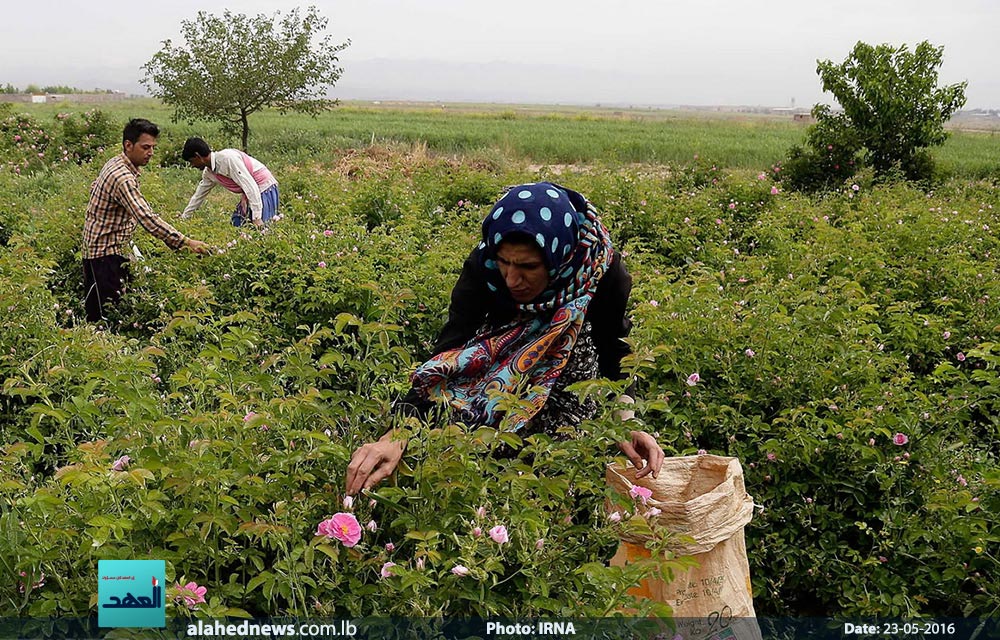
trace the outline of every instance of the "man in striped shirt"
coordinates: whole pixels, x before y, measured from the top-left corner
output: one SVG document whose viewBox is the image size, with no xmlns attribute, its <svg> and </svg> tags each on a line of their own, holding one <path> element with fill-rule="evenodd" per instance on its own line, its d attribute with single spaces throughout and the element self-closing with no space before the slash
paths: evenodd
<svg viewBox="0 0 1000 640">
<path fill-rule="evenodd" d="M 239 227 L 249 218 L 258 228 L 262 228 L 277 212 L 279 201 L 278 184 L 267 167 L 258 160 L 237 149 L 225 149 L 213 152 L 205 140 L 193 136 L 186 141 L 182 151 L 182 158 L 193 167 L 202 171 L 202 179 L 182 215 L 185 217 L 200 207 L 208 194 L 217 184 L 242 197 L 232 215 L 232 225 Z"/>
<path fill-rule="evenodd" d="M 123 153 L 109 160 L 104 166 L 92 186 L 83 229 L 83 265 L 86 314 L 89 321 L 96 322 L 104 318 L 108 305 L 119 299 L 129 278 L 127 254 L 135 228 L 139 224 L 174 250 L 185 247 L 199 254 L 209 254 L 208 244 L 183 235 L 156 214 L 141 194 L 138 181 L 141 167 L 146 165 L 152 157 L 159 133 L 158 127 L 146 119 L 131 119 L 123 130 Z"/>
</svg>

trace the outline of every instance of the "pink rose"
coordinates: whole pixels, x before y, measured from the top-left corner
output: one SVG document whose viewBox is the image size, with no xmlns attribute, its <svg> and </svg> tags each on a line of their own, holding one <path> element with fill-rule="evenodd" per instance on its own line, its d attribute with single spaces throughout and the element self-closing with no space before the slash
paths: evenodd
<svg viewBox="0 0 1000 640">
<path fill-rule="evenodd" d="M 324 268 L 328 265 L 324 262 L 326 261 L 321 261 L 316 265 L 320 268 Z"/>
<path fill-rule="evenodd" d="M 470 571 L 468 567 L 459 564 L 455 566 L 451 569 L 451 573 L 457 576 L 462 577 L 469 575 Z"/>
<path fill-rule="evenodd" d="M 245 415 L 243 419 L 244 422 L 248 422 L 254 418 L 257 414 L 252 411 L 248 411 Z"/>
<path fill-rule="evenodd" d="M 374 532 L 377 530 L 377 524 L 374 520 L 370 520 L 366 526 L 366 527 L 369 531 Z"/>
<path fill-rule="evenodd" d="M 316 534 L 336 539 L 347 547 L 353 547 L 359 542 L 362 536 L 362 528 L 356 517 L 352 514 L 342 512 L 333 515 L 332 517 L 319 523 Z"/>
<path fill-rule="evenodd" d="M 192 581 L 183 586 L 176 582 L 174 586 L 177 592 L 174 597 L 174 601 L 179 604 L 183 604 L 190 609 L 194 610 L 198 604 L 207 602 L 204 597 L 208 588 L 198 585 Z"/>
<path fill-rule="evenodd" d="M 644 505 L 647 504 L 648 499 L 652 497 L 652 490 L 648 488 L 635 485 L 633 485 L 628 494 L 634 499 L 640 499 Z"/>
<path fill-rule="evenodd" d="M 395 549 L 395 545 L 391 542 L 385 543 L 385 547 L 386 551 L 391 553 Z"/>
<path fill-rule="evenodd" d="M 613 523 L 617 523 L 621 521 L 622 517 L 621 513 L 616 511 L 611 513 L 608 517 L 609 521 Z"/>
<path fill-rule="evenodd" d="M 332 230 L 328 229 L 325 229 L 323 233 L 325 237 L 330 237 L 334 235 L 334 233 Z"/>
<path fill-rule="evenodd" d="M 694 386 L 698 384 L 701 379 L 699 374 L 696 372 L 689 375 L 686 380 L 686 384 L 689 386 Z"/>
<path fill-rule="evenodd" d="M 476 526 L 477 527 L 474 527 L 472 531 L 472 535 L 475 537 L 480 537 L 482 534 L 482 530 L 480 527 Z"/>
<path fill-rule="evenodd" d="M 493 541 L 499 544 L 507 543 L 509 540 L 507 529 L 502 525 L 498 525 L 489 530 L 489 535 Z"/>
<path fill-rule="evenodd" d="M 388 578 L 393 575 L 392 571 L 392 567 L 396 566 L 396 563 L 390 561 L 386 561 L 383 565 L 380 571 L 381 578 Z"/>
<path fill-rule="evenodd" d="M 649 518 L 656 517 L 662 513 L 661 509 L 655 507 L 651 507 L 646 513 L 646 517 Z"/>
<path fill-rule="evenodd" d="M 535 546 L 536 550 L 542 550 L 545 542 L 544 539 L 541 538 L 536 541 Z"/>
<path fill-rule="evenodd" d="M 909 440 L 908 436 L 902 433 L 896 433 L 893 437 L 893 443 L 898 446 L 902 446 L 907 444 Z"/>
<path fill-rule="evenodd" d="M 119 472 L 124 471 L 129 465 L 132 459 L 127 455 L 123 455 L 114 462 L 112 466 L 112 470 Z"/>
<path fill-rule="evenodd" d="M 45 573 L 41 571 L 39 578 L 37 582 L 32 582 L 30 586 L 32 590 L 41 588 L 45 583 Z M 25 581 L 18 581 L 18 590 L 20 593 L 24 593 L 26 589 Z M 27 572 L 22 571 L 18 574 L 23 578 L 27 578 Z"/>
</svg>

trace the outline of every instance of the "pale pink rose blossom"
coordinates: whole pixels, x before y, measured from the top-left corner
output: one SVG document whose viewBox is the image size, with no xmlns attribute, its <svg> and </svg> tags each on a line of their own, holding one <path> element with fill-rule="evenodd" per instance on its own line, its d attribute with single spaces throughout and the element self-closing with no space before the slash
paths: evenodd
<svg viewBox="0 0 1000 640">
<path fill-rule="evenodd" d="M 648 488 L 636 485 L 633 485 L 629 492 L 630 496 L 634 499 L 640 499 L 644 505 L 647 504 L 648 499 L 652 497 L 652 490 Z"/>
<path fill-rule="evenodd" d="M 479 526 L 475 526 L 472 531 L 472 535 L 475 537 L 481 537 L 482 535 L 482 530 Z"/>
<path fill-rule="evenodd" d="M 621 513 L 616 511 L 611 513 L 608 517 L 609 521 L 613 523 L 617 523 L 621 521 L 622 517 Z"/>
<path fill-rule="evenodd" d="M 45 573 L 41 571 L 38 581 L 31 584 L 30 587 L 33 590 L 40 588 L 45 585 Z M 22 581 L 18 581 L 18 591 L 21 593 L 25 593 L 26 588 L 26 584 Z M 23 578 L 27 578 L 27 572 L 22 571 L 18 574 Z"/>
<path fill-rule="evenodd" d="M 457 576 L 462 577 L 468 576 L 470 572 L 470 568 L 460 564 L 455 566 L 451 569 L 451 573 Z"/>
<path fill-rule="evenodd" d="M 686 384 L 689 386 L 694 386 L 698 384 L 701 379 L 699 374 L 696 372 L 689 375 L 686 380 Z"/>
<path fill-rule="evenodd" d="M 908 436 L 902 433 L 896 433 L 893 437 L 893 443 L 898 446 L 902 446 L 908 444 L 909 440 Z"/>
<path fill-rule="evenodd" d="M 396 566 L 396 563 L 390 561 L 386 561 L 383 565 L 380 571 L 380 576 L 383 578 L 388 578 L 393 576 L 392 567 Z"/>
<path fill-rule="evenodd" d="M 497 525 L 489 530 L 489 536 L 495 543 L 502 544 L 509 542 L 509 536 L 506 527 L 502 525 Z"/>
<path fill-rule="evenodd" d="M 354 502 L 353 496 L 348 495 L 344 497 L 342 504 L 344 508 L 348 510 L 352 509 Z"/>
<path fill-rule="evenodd" d="M 129 465 L 132 459 L 127 455 L 123 455 L 115 461 L 112 465 L 112 470 L 119 472 L 123 472 Z"/>
<path fill-rule="evenodd" d="M 958 361 L 963 362 L 966 360 L 966 356 L 963 352 L 959 352 L 958 354 L 957 352 L 956 358 Z"/>
<path fill-rule="evenodd" d="M 377 530 L 377 524 L 374 520 L 370 520 L 367 524 L 366 527 L 369 531 L 374 532 Z"/>
<path fill-rule="evenodd" d="M 545 542 L 544 539 L 541 538 L 536 541 L 535 546 L 536 550 L 542 550 Z"/>
</svg>

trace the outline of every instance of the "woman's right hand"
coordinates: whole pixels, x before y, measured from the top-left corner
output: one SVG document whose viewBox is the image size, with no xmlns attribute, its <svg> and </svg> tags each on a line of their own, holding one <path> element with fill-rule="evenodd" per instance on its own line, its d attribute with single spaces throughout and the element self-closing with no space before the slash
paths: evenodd
<svg viewBox="0 0 1000 640">
<path fill-rule="evenodd" d="M 363 445 L 355 451 L 348 466 L 346 481 L 346 495 L 354 495 L 362 490 L 373 487 L 390 475 L 399 464 L 406 446 L 406 440 L 400 439 L 393 439 L 393 435 L 391 431 L 377 441 Z"/>
</svg>

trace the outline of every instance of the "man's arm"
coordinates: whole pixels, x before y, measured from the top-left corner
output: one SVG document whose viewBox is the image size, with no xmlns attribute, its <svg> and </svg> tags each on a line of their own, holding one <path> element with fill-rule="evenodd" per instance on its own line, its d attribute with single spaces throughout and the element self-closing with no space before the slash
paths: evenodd
<svg viewBox="0 0 1000 640">
<path fill-rule="evenodd" d="M 203 171 L 202 177 L 196 190 L 182 214 L 185 216 L 200 208 L 209 193 L 217 183 L 206 175 L 207 169 Z"/>
<path fill-rule="evenodd" d="M 126 179 L 119 183 L 116 190 L 119 203 L 152 235 L 162 241 L 169 247 L 176 250 L 185 246 L 198 253 L 209 253 L 209 247 L 204 243 L 185 236 L 156 214 L 142 195 L 137 182 L 133 179 Z"/>
</svg>

